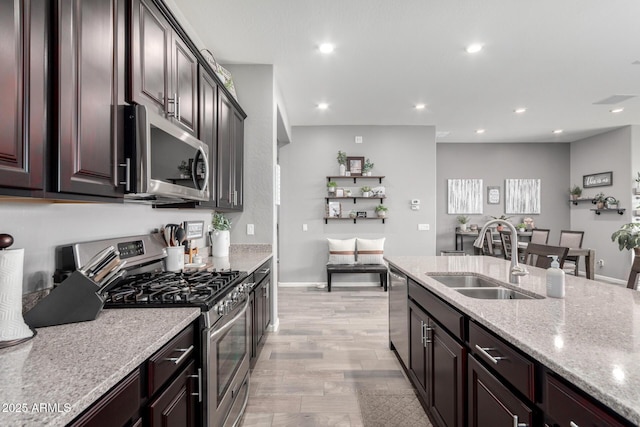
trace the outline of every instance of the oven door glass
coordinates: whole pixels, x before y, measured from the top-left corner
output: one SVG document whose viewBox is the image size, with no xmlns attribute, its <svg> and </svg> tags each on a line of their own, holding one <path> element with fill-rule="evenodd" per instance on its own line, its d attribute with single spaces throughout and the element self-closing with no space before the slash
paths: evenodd
<svg viewBox="0 0 640 427">
<path fill-rule="evenodd" d="M 247 329 L 247 313 L 238 318 L 227 332 L 220 336 L 216 344 L 217 374 L 217 398 L 219 404 L 224 396 L 242 362 L 247 355 L 248 350 L 246 333 Z"/>
</svg>

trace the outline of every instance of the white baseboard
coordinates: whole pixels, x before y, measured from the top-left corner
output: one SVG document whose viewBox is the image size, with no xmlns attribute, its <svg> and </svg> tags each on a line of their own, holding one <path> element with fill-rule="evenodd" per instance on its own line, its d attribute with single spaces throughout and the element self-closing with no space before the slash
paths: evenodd
<svg viewBox="0 0 640 427">
<path fill-rule="evenodd" d="M 278 282 L 278 287 L 308 287 L 327 288 L 327 282 Z M 374 282 L 333 282 L 331 287 L 365 287 L 380 286 L 380 281 Z"/>
</svg>

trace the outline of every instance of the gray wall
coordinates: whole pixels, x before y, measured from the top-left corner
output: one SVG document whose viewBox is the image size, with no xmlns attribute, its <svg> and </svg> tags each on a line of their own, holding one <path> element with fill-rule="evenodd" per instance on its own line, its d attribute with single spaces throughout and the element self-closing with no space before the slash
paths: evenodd
<svg viewBox="0 0 640 427">
<path fill-rule="evenodd" d="M 55 247 L 78 242 L 149 233 L 152 229 L 161 227 L 167 223 L 177 223 L 187 220 L 204 220 L 206 225 L 211 224 L 211 211 L 197 210 L 154 209 L 150 206 L 135 204 L 102 204 L 88 203 L 84 204 L 74 203 L 69 204 L 28 202 L 28 198 L 25 203 L 11 203 L 3 202 L 0 206 L 0 219 L 2 226 L 0 232 L 11 234 L 15 241 L 12 248 L 25 248 L 23 294 L 53 286 L 52 277 L 55 267 Z M 195 243 L 200 247 L 206 246 L 202 239 Z"/>
<path fill-rule="evenodd" d="M 326 283 L 325 265 L 328 258 L 326 237 L 345 239 L 353 237 L 372 238 L 386 237 L 385 253 L 396 255 L 435 255 L 435 169 L 436 165 L 435 128 L 431 126 L 334 126 L 300 127 L 293 126 L 291 142 L 280 149 L 281 182 L 280 231 L 280 282 Z M 387 176 L 383 181 L 388 196 L 384 203 L 389 209 L 386 224 L 376 221 L 362 221 L 355 224 L 350 221 L 324 223 L 326 187 L 326 175 L 338 175 L 337 150 L 345 151 L 347 155 L 369 157 L 375 164 L 372 174 Z M 379 201 L 359 201 L 357 205 L 348 200 L 343 203 L 343 210 L 371 210 Z M 410 209 L 410 199 L 421 199 L 421 209 L 415 212 Z M 365 183 L 340 180 L 339 185 L 359 188 Z M 416 231 L 419 223 L 430 224 L 432 231 Z M 354 136 L 363 136 L 363 144 L 355 144 Z M 308 231 L 302 231 L 303 224 L 307 224 Z"/>
<path fill-rule="evenodd" d="M 536 226 L 540 228 L 549 228 L 551 232 L 549 239 L 549 244 L 558 243 L 560 229 L 570 229 L 568 197 L 570 144 L 532 143 L 485 143 L 479 144 L 437 143 L 437 212 L 438 218 L 436 250 L 453 249 L 455 229 L 458 225 L 455 215 L 447 213 L 447 180 L 465 178 L 483 179 L 483 215 L 469 215 L 472 222 L 480 226 L 493 217 L 503 215 L 505 206 L 504 195 L 505 179 L 518 178 L 541 179 L 541 213 L 537 215 L 516 215 L 509 220 L 515 225 L 525 217 L 533 218 Z M 496 205 L 487 204 L 487 186 L 500 186 L 500 204 Z M 465 239 L 465 251 L 472 253 L 472 240 Z"/>
<path fill-rule="evenodd" d="M 629 126 L 571 143 L 571 183 L 582 186 L 583 175 L 609 171 L 613 171 L 613 186 L 588 188 L 583 191 L 583 198 L 591 197 L 601 191 L 620 200 L 620 207 L 627 209 L 623 216 L 613 213 L 596 215 L 590 210 L 595 206 L 585 203 L 571 208 L 571 224 L 574 229 L 586 231 L 583 246 L 595 249 L 597 260 L 604 259 L 604 267 L 600 268 L 596 267 L 596 274 L 624 280 L 628 277 L 632 256 L 628 251 L 620 252 L 615 243 L 611 242 L 611 234 L 623 224 L 631 222 L 634 179 L 638 170 L 639 154 L 637 147 L 632 153 L 632 146 L 637 145 L 638 141 L 632 144 L 634 133 L 637 137 L 639 126 Z M 633 164 L 637 165 L 632 169 Z"/>
</svg>

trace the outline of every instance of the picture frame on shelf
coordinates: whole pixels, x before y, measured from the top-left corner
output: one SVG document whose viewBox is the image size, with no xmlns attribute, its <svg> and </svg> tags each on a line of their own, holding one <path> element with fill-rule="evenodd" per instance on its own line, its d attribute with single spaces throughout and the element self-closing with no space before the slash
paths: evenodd
<svg viewBox="0 0 640 427">
<path fill-rule="evenodd" d="M 335 195 L 335 197 L 345 197 L 345 192 L 343 188 L 336 188 Z"/>
<path fill-rule="evenodd" d="M 367 212 L 365 211 L 357 211 L 356 213 L 356 217 L 359 218 L 367 218 Z"/>
<path fill-rule="evenodd" d="M 327 217 L 330 218 L 340 218 L 342 213 L 341 204 L 340 202 L 329 202 L 327 205 Z"/>
<path fill-rule="evenodd" d="M 364 155 L 359 157 L 347 157 L 347 169 L 350 173 L 350 176 L 362 176 L 362 171 L 364 163 Z"/>
</svg>

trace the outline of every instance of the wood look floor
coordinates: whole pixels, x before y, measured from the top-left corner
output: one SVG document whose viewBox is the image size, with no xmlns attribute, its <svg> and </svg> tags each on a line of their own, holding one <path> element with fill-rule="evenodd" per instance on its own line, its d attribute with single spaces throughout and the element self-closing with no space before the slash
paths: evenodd
<svg viewBox="0 0 640 427">
<path fill-rule="evenodd" d="M 389 350 L 388 333 L 388 294 L 379 287 L 363 288 L 334 287 L 329 294 L 326 288 L 278 288 L 280 326 L 278 331 L 269 333 L 263 349 L 251 374 L 250 395 L 242 426 L 363 426 L 356 393 L 360 389 L 408 389 L 412 388 L 394 354 Z"/>
</svg>

